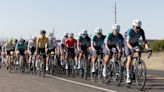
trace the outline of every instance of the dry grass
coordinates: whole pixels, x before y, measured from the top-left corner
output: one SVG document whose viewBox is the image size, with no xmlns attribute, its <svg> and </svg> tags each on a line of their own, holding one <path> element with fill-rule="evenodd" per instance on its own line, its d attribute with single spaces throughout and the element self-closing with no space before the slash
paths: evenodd
<svg viewBox="0 0 164 92">
<path fill-rule="evenodd" d="M 147 69 L 152 70 L 164 70 L 164 52 L 160 52 L 162 53 L 153 53 L 152 57 L 149 59 L 146 58 L 146 54 L 145 56 L 144 54 L 142 59 L 146 62 Z"/>
</svg>

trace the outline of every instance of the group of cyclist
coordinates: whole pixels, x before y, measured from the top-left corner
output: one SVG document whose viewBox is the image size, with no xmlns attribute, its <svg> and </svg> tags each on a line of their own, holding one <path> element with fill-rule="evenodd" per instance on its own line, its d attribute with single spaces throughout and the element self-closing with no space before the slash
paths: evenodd
<svg viewBox="0 0 164 92">
<path fill-rule="evenodd" d="M 36 54 L 36 63 L 39 56 L 42 53 L 46 53 L 45 60 L 46 66 L 46 70 L 48 70 L 49 53 L 53 52 L 58 52 L 60 59 L 60 64 L 66 68 L 64 69 L 68 69 L 68 66 L 67 59 L 69 55 L 75 60 L 76 68 L 79 69 L 81 68 L 81 60 L 83 55 L 85 54 L 89 62 L 90 60 L 92 64 L 93 65 L 91 71 L 93 74 L 95 71 L 95 64 L 99 55 L 103 53 L 106 55 L 103 58 L 103 70 L 102 74 L 105 78 L 106 74 L 106 66 L 110 61 L 112 57 L 112 48 L 116 48 L 119 53 L 119 57 L 117 58 L 121 59 L 122 53 L 125 52 L 127 59 L 126 69 L 127 71 L 127 83 L 131 83 L 130 75 L 131 71 L 130 67 L 132 63 L 132 57 L 134 52 L 134 48 L 135 46 L 139 46 L 140 48 L 139 42 L 139 38 L 142 37 L 146 49 L 148 50 L 150 49 L 146 40 L 144 31 L 142 28 L 142 22 L 139 20 L 135 20 L 134 19 L 132 28 L 128 29 L 124 36 L 120 33 L 120 25 L 116 24 L 115 23 L 112 27 L 112 32 L 107 34 L 108 35 L 104 35 L 101 28 L 96 28 L 94 35 L 90 36 L 85 28 L 83 31 L 78 34 L 78 39 L 75 38 L 73 33 L 65 33 L 63 38 L 61 40 L 60 44 L 58 44 L 56 39 L 53 33 L 50 33 L 47 38 L 46 34 L 46 30 L 41 30 L 40 34 L 41 34 L 38 38 L 36 37 L 32 37 L 30 41 L 28 42 L 21 38 L 20 40 L 9 39 L 7 43 L 4 45 L 7 56 L 13 56 L 14 58 L 14 52 L 16 56 L 16 59 L 18 59 L 20 55 L 26 56 L 25 57 L 25 61 L 30 64 L 31 64 L 32 56 L 34 54 Z M 7 66 L 9 65 L 9 61 L 6 61 Z M 26 55 L 30 56 L 27 59 Z"/>
</svg>

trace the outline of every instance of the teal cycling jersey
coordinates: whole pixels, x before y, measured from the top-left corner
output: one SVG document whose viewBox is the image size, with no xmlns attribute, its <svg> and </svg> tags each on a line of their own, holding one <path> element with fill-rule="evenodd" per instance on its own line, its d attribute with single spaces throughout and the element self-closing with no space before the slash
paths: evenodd
<svg viewBox="0 0 164 92">
<path fill-rule="evenodd" d="M 113 33 L 109 33 L 107 36 L 106 41 L 105 41 L 108 46 L 113 46 L 120 45 L 118 46 L 123 45 L 124 38 L 123 37 L 120 33 L 116 36 L 113 35 Z"/>
<path fill-rule="evenodd" d="M 27 47 L 26 43 L 22 43 L 18 42 L 16 45 L 16 49 L 19 50 L 26 50 L 27 48 Z"/>
<path fill-rule="evenodd" d="M 93 46 L 98 47 L 103 47 L 105 38 L 107 37 L 103 35 L 99 38 L 98 39 L 96 35 L 95 34 L 92 38 L 91 43 Z"/>
<path fill-rule="evenodd" d="M 88 47 L 89 46 L 91 41 L 90 37 L 86 36 L 88 37 L 84 38 L 81 36 L 78 37 L 78 41 L 80 44 L 78 45 Z"/>
<path fill-rule="evenodd" d="M 144 30 L 142 29 L 138 32 L 136 32 L 132 29 L 134 28 L 130 28 L 125 34 L 125 38 L 130 44 L 134 44 L 139 43 L 139 40 L 141 36 L 145 44 L 146 42 L 147 44 L 147 39 L 146 41 Z"/>
</svg>

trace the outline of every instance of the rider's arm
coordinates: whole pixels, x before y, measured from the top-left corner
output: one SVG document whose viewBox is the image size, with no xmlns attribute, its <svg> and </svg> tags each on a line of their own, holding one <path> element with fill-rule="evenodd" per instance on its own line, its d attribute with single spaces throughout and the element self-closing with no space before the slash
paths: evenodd
<svg viewBox="0 0 164 92">
<path fill-rule="evenodd" d="M 149 48 L 145 35 L 144 31 L 142 29 L 142 38 L 146 49 L 148 50 Z"/>
<path fill-rule="evenodd" d="M 109 39 L 110 40 L 111 39 L 111 35 L 109 33 L 105 40 L 105 48 L 109 51 L 110 50 L 108 46 L 110 43 Z"/>
<path fill-rule="evenodd" d="M 95 36 L 93 36 L 91 40 L 91 48 L 94 52 L 95 50 L 94 46 L 95 42 Z"/>
<path fill-rule="evenodd" d="M 131 32 L 132 31 L 128 31 L 127 34 L 126 45 L 127 43 L 128 48 L 133 49 L 132 45 L 130 44 Z"/>
<path fill-rule="evenodd" d="M 81 42 L 81 37 L 78 37 L 77 43 L 77 47 L 78 51 L 80 50 Z"/>
<path fill-rule="evenodd" d="M 30 41 L 28 42 L 27 51 L 30 52 L 30 46 L 31 42 Z"/>
<path fill-rule="evenodd" d="M 36 41 L 36 53 L 38 53 L 39 45 L 39 37 Z"/>
<path fill-rule="evenodd" d="M 89 37 L 89 48 L 91 45 L 91 39 Z"/>
<path fill-rule="evenodd" d="M 15 47 L 15 51 L 18 51 L 18 42 Z"/>
<path fill-rule="evenodd" d="M 45 49 L 46 54 L 47 53 L 49 45 L 49 38 L 47 38 L 46 40 Z"/>
</svg>

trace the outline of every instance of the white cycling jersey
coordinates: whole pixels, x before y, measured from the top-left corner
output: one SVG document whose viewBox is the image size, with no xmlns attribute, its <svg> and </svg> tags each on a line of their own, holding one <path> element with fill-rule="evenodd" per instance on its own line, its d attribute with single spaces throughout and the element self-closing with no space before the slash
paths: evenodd
<svg viewBox="0 0 164 92">
<path fill-rule="evenodd" d="M 28 49 L 33 48 L 33 47 L 36 48 L 36 44 L 38 44 L 32 40 L 31 39 L 28 43 Z"/>
<path fill-rule="evenodd" d="M 49 41 L 47 45 L 48 45 L 48 49 L 53 49 L 57 47 L 57 41 L 55 37 L 49 37 Z"/>
</svg>

